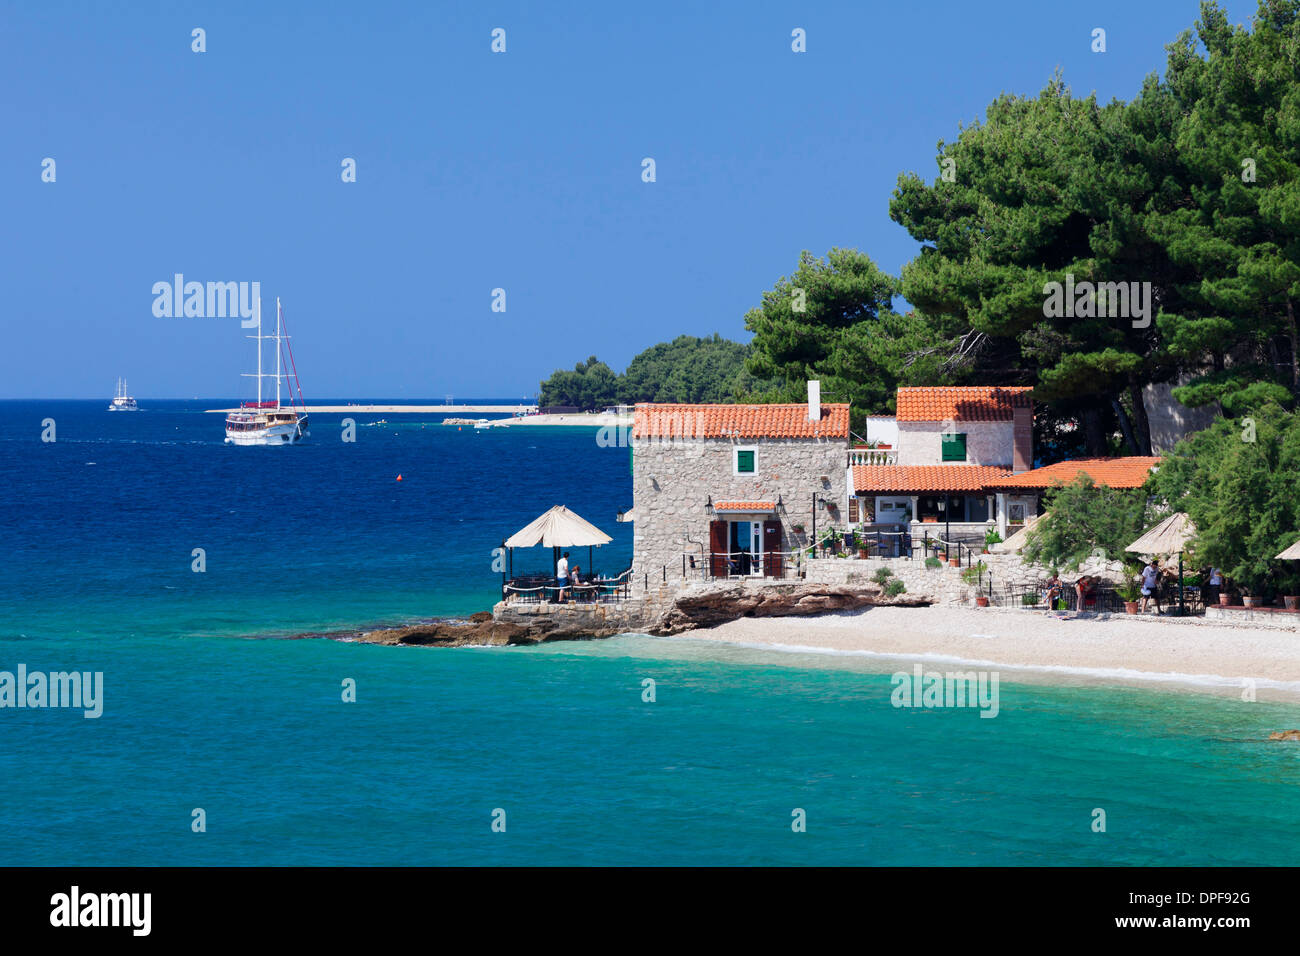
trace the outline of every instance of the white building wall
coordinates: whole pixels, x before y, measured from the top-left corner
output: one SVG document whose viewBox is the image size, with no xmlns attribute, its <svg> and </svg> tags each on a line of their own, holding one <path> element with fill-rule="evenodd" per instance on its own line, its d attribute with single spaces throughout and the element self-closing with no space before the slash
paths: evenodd
<svg viewBox="0 0 1300 956">
<path fill-rule="evenodd" d="M 899 465 L 942 465 L 941 434 L 966 433 L 967 464 L 1012 467 L 1014 455 L 1014 427 L 1012 422 L 899 422 L 898 461 Z"/>
<path fill-rule="evenodd" d="M 887 444 L 896 449 L 899 438 L 899 424 L 894 416 L 867 416 L 865 437 L 869 443 Z"/>
</svg>

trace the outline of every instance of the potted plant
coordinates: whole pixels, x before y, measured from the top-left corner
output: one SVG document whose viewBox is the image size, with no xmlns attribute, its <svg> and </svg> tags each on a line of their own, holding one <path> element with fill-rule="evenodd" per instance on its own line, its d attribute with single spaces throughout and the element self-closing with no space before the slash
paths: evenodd
<svg viewBox="0 0 1300 956">
<path fill-rule="evenodd" d="M 1138 604 L 1141 594 L 1141 588 L 1138 582 L 1130 576 L 1117 586 L 1117 592 L 1125 606 L 1125 613 L 1136 615 L 1138 611 Z"/>
<path fill-rule="evenodd" d="M 961 563 L 960 552 L 955 556 L 949 557 L 948 562 L 950 566 L 955 567 L 960 567 Z"/>
<path fill-rule="evenodd" d="M 1258 606 L 1259 602 L 1259 598 L 1256 594 L 1252 593 L 1255 589 L 1251 586 L 1243 583 L 1240 588 L 1242 595 L 1242 603 L 1244 607 L 1249 608 Z"/>
<path fill-rule="evenodd" d="M 1001 543 L 1003 539 L 995 529 L 990 529 L 985 536 L 983 553 L 989 553 L 991 546 L 998 543 Z"/>
<path fill-rule="evenodd" d="M 1283 606 L 1288 610 L 1295 610 L 1300 609 L 1300 595 L 1296 595 L 1300 588 L 1297 580 L 1298 576 L 1295 572 L 1287 571 L 1278 576 L 1279 589 L 1282 593 Z"/>
</svg>

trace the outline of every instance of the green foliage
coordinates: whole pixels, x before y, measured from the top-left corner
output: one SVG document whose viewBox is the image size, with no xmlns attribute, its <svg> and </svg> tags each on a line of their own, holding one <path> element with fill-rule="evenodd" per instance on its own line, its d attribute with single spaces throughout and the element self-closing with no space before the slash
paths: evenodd
<svg viewBox="0 0 1300 956">
<path fill-rule="evenodd" d="M 929 569 L 937 568 L 942 566 L 942 562 L 938 557 L 932 556 L 928 556 L 925 560 L 925 567 Z"/>
<path fill-rule="evenodd" d="M 1117 586 L 1116 590 L 1121 599 L 1126 602 L 1130 603 L 1138 601 L 1141 597 L 1141 587 L 1135 576 L 1130 574 Z"/>
<path fill-rule="evenodd" d="M 894 579 L 886 585 L 884 593 L 889 597 L 895 597 L 906 592 L 906 587 L 902 580 Z"/>
<path fill-rule="evenodd" d="M 1049 490 L 1044 498 L 1048 516 L 1030 528 L 1023 555 L 1031 563 L 1058 565 L 1074 569 L 1095 552 L 1099 551 L 1107 559 L 1123 560 L 1126 546 L 1144 531 L 1147 495 L 1142 489 L 1117 489 L 1095 485 L 1089 477 L 1082 475 L 1075 482 Z"/>
<path fill-rule="evenodd" d="M 963 582 L 969 585 L 975 585 L 979 583 L 983 575 L 987 572 L 988 568 L 985 562 L 981 560 L 974 565 L 970 565 L 962 570 L 960 576 Z"/>
<path fill-rule="evenodd" d="M 705 338 L 683 335 L 669 342 L 654 345 L 635 356 L 621 376 L 593 356 L 576 366 L 572 371 L 558 370 L 540 384 L 542 406 L 571 405 L 587 410 L 597 410 L 619 403 L 655 402 L 678 403 L 715 403 L 754 400 L 754 396 L 770 388 L 772 383 L 760 381 L 746 368 L 751 347 L 715 335 Z"/>
<path fill-rule="evenodd" d="M 873 576 L 873 580 L 880 585 L 885 585 L 894 574 L 888 567 L 882 567 L 877 569 Z"/>
<path fill-rule="evenodd" d="M 1003 542 L 1003 540 L 1000 534 L 994 529 L 990 529 L 986 534 L 984 539 L 986 547 L 990 547 L 995 544 Z"/>
<path fill-rule="evenodd" d="M 1240 421 L 1221 421 L 1181 442 L 1156 473 L 1154 487 L 1173 509 L 1186 512 L 1198 531 L 1192 543 L 1199 562 L 1219 567 L 1232 580 L 1254 594 L 1274 592 L 1295 593 L 1297 562 L 1279 562 L 1273 557 L 1300 537 L 1300 498 L 1295 491 L 1296 477 L 1300 472 L 1300 422 L 1296 414 L 1269 403 L 1252 414 L 1253 428 L 1244 428 Z"/>
<path fill-rule="evenodd" d="M 1250 27 L 1233 27 L 1217 2 L 1202 3 L 1200 20 L 1169 46 L 1163 79 L 1152 72 L 1134 99 L 1100 104 L 1094 97 L 1076 98 L 1057 75 L 1035 98 L 1004 94 L 990 104 L 984 117 L 939 146 L 938 163 L 953 174 L 928 182 L 914 172 L 899 177 L 889 214 L 923 244 L 919 256 L 902 269 L 902 295 L 931 320 L 945 347 L 944 370 L 964 380 L 1030 384 L 1055 416 L 1078 417 L 1088 453 L 1113 454 L 1117 428 L 1129 453 L 1150 454 L 1150 432 L 1139 390 L 1148 383 L 1178 382 L 1174 397 L 1192 406 L 1218 403 L 1231 416 L 1271 401 L 1290 407 L 1300 390 L 1300 338 L 1296 313 L 1300 287 L 1300 109 L 1295 51 L 1300 48 L 1300 1 L 1262 0 Z M 1149 325 L 1139 328 L 1121 316 L 1046 314 L 1046 283 L 1063 281 L 1068 273 L 1077 282 L 1149 282 L 1155 304 Z M 1040 448 L 1052 451 L 1054 442 L 1040 434 Z M 1097 299 L 1079 303 L 1093 312 Z"/>
<path fill-rule="evenodd" d="M 655 345 L 634 356 L 620 382 L 620 396 L 623 402 L 716 403 L 741 400 L 763 387 L 745 367 L 751 347 L 713 335 L 705 339 L 682 334 L 672 341 Z"/>
<path fill-rule="evenodd" d="M 617 403 L 619 392 L 619 377 L 602 361 L 591 355 L 586 362 L 579 362 L 572 371 L 558 370 L 541 383 L 540 405 L 545 406 L 575 406 L 583 410 L 600 409 Z"/>
<path fill-rule="evenodd" d="M 749 367 L 755 375 L 774 383 L 761 398 L 767 401 L 801 401 L 809 378 L 821 380 L 823 400 L 852 403 L 859 427 L 865 414 L 892 411 L 898 384 L 936 384 L 937 367 L 920 354 L 938 342 L 929 324 L 921 316 L 894 313 L 891 302 L 898 293 L 898 280 L 880 270 L 868 256 L 856 250 L 833 248 L 823 260 L 804 250 L 791 277 L 781 277 L 773 288 L 763 293 L 760 305 L 745 314 L 745 326 L 753 335 Z"/>
</svg>

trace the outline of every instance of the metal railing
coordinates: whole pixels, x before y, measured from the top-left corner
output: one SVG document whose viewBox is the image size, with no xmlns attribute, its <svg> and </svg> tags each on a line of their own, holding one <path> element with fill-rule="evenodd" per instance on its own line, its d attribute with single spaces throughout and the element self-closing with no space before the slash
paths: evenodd
<svg viewBox="0 0 1300 956">
<path fill-rule="evenodd" d="M 561 587 L 553 576 L 536 575 L 517 578 L 502 584 L 502 600 L 513 603 L 561 603 L 570 602 L 578 604 L 617 602 L 627 599 L 631 590 L 632 568 L 614 578 L 606 579 L 592 579 L 585 583 L 568 583 Z"/>
</svg>

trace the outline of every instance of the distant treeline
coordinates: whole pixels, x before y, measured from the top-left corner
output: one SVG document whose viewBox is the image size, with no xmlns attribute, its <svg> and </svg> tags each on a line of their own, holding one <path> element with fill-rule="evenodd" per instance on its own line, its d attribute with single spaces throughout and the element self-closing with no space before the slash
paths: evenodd
<svg viewBox="0 0 1300 956">
<path fill-rule="evenodd" d="M 540 405 L 545 406 L 576 406 L 585 410 L 600 409 L 613 405 L 645 402 L 708 403 L 749 401 L 754 392 L 772 388 L 773 383 L 760 381 L 747 368 L 750 346 L 714 335 L 703 338 L 683 334 L 672 341 L 654 345 L 635 356 L 624 373 L 617 373 L 593 355 L 572 370 L 557 370 L 541 384 Z"/>
</svg>

